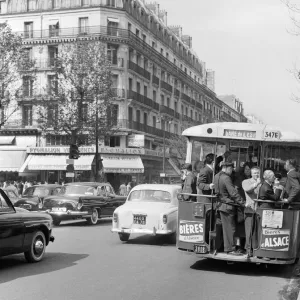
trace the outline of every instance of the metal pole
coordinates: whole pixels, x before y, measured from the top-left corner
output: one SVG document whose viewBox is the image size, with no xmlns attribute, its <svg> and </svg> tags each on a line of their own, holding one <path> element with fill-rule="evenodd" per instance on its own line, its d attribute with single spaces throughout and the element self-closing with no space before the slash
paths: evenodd
<svg viewBox="0 0 300 300">
<path fill-rule="evenodd" d="M 96 166 L 95 171 L 96 169 L 95 181 L 99 180 L 98 179 L 99 168 L 98 151 L 99 153 L 98 144 L 99 144 L 98 139 L 99 139 L 98 134 L 98 102 L 97 100 L 96 113 L 96 128 L 95 132 L 96 136 L 95 140 L 96 146 L 95 144 L 96 148 L 95 161 Z"/>
<path fill-rule="evenodd" d="M 164 121 L 163 136 L 163 174 L 165 174 L 165 123 Z M 163 177 L 163 183 L 165 183 L 165 177 Z"/>
</svg>

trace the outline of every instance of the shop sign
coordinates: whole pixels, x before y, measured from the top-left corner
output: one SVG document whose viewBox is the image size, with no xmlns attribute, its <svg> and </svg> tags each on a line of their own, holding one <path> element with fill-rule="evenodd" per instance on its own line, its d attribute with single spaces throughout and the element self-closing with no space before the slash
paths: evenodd
<svg viewBox="0 0 300 300">
<path fill-rule="evenodd" d="M 128 154 L 143 155 L 145 153 L 144 149 L 140 149 L 124 148 L 119 148 L 113 147 L 115 148 L 105 147 L 103 147 L 99 148 L 99 150 L 100 155 L 102 153 L 121 154 Z"/>
<path fill-rule="evenodd" d="M 185 242 L 193 243 L 202 242 L 204 241 L 204 221 L 190 221 L 180 220 L 179 229 L 179 240 Z"/>
<path fill-rule="evenodd" d="M 141 148 L 145 147 L 145 136 L 143 135 L 129 135 L 128 138 L 128 147 Z"/>
<path fill-rule="evenodd" d="M 224 136 L 227 137 L 243 138 L 247 138 L 254 139 L 256 138 L 256 131 L 237 130 L 225 129 L 224 129 Z"/>
<path fill-rule="evenodd" d="M 143 168 L 137 169 L 139 168 L 103 168 L 104 173 L 123 173 L 127 174 L 136 173 L 144 173 L 144 169 Z"/>
<path fill-rule="evenodd" d="M 290 230 L 286 229 L 287 230 L 277 229 L 262 229 L 261 245 L 260 246 L 261 250 L 282 251 L 287 251 L 289 250 L 290 236 Z"/>
</svg>

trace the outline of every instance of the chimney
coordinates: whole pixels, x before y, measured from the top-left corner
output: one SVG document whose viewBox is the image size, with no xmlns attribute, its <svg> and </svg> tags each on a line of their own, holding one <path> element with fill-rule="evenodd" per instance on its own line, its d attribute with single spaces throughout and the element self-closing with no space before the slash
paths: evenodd
<svg viewBox="0 0 300 300">
<path fill-rule="evenodd" d="M 175 35 L 181 39 L 182 37 L 182 27 L 179 25 L 172 25 L 174 26 L 170 26 L 169 28 Z"/>
<path fill-rule="evenodd" d="M 190 48 L 192 48 L 192 37 L 188 35 L 183 35 L 182 37 L 182 41 Z"/>
</svg>

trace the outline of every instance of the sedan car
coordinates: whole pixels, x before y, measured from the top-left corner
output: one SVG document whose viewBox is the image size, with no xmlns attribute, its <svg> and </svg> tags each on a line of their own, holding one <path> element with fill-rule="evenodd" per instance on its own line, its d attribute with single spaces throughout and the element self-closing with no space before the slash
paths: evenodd
<svg viewBox="0 0 300 300">
<path fill-rule="evenodd" d="M 57 196 L 46 197 L 44 200 L 43 210 L 50 214 L 53 219 L 54 225 L 58 226 L 61 221 L 81 218 L 85 218 L 90 225 L 95 225 L 100 217 L 111 217 L 115 209 L 124 203 L 127 197 L 116 195 L 114 190 L 110 183 L 88 182 L 77 182 L 75 183 L 70 183 L 63 186 Z"/>
<path fill-rule="evenodd" d="M 13 254 L 24 253 L 25 257 L 28 262 L 37 262 L 41 261 L 45 253 L 46 246 L 50 243 L 54 241 L 54 237 L 52 235 L 52 217 L 44 213 L 30 212 L 21 208 L 15 208 L 3 190 L 0 188 L 0 257 Z"/>
<path fill-rule="evenodd" d="M 47 184 L 45 185 L 36 185 L 27 188 L 22 196 L 14 204 L 15 207 L 20 207 L 26 209 L 30 211 L 38 211 L 42 209 L 43 205 L 44 198 L 47 196 L 53 195 L 57 195 L 61 188 L 61 186 L 56 184 Z"/>
<path fill-rule="evenodd" d="M 138 234 L 161 235 L 170 235 L 173 239 L 176 238 L 178 203 L 177 195 L 181 192 L 181 187 L 177 185 L 155 184 L 145 184 L 143 185 L 139 185 L 133 188 L 128 196 L 126 203 L 115 210 L 113 215 L 112 230 L 110 231 L 118 233 L 121 241 L 128 241 L 131 234 L 138 233 Z"/>
</svg>

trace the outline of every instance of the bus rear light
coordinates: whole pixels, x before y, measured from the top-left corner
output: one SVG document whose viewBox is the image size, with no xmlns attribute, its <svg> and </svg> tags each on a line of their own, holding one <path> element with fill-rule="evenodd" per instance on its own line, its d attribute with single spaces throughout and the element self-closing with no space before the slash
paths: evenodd
<svg viewBox="0 0 300 300">
<path fill-rule="evenodd" d="M 193 213 L 194 216 L 204 218 L 205 214 L 205 205 L 203 204 L 195 204 L 194 208 Z"/>
<path fill-rule="evenodd" d="M 163 223 L 166 224 L 167 224 L 167 215 L 163 215 Z"/>
</svg>

